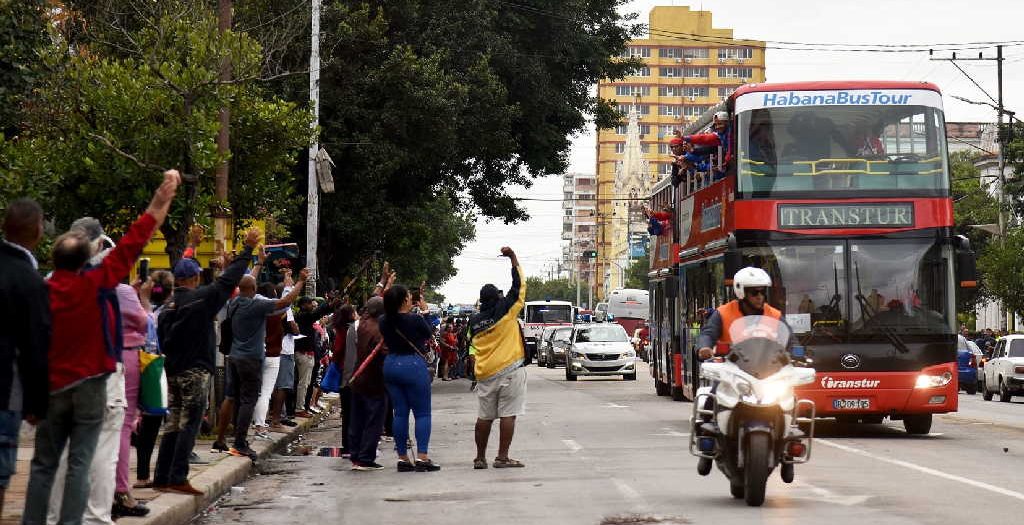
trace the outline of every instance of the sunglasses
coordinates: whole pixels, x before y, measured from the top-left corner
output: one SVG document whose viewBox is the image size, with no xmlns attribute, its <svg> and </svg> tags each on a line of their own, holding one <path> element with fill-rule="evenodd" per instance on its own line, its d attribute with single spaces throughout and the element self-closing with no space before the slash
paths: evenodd
<svg viewBox="0 0 1024 525">
<path fill-rule="evenodd" d="M 754 296 L 759 295 L 766 296 L 767 288 L 759 287 L 757 288 L 746 288 L 744 291 L 746 296 Z"/>
</svg>

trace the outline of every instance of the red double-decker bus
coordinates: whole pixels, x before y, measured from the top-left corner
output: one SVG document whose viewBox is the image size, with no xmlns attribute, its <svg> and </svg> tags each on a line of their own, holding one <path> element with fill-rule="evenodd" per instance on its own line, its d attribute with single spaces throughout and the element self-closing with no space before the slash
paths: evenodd
<svg viewBox="0 0 1024 525">
<path fill-rule="evenodd" d="M 711 157 L 709 172 L 688 171 L 676 188 L 667 179 L 655 187 L 650 207 L 671 203 L 675 209 L 673 231 L 653 239 L 650 271 L 652 370 L 658 394 L 691 399 L 698 383 L 699 364 L 694 346 L 702 321 L 710 310 L 732 299 L 731 275 L 744 265 L 764 268 L 774 280 L 768 301 L 782 311 L 817 370 L 819 379 L 799 392 L 816 403 L 818 416 L 834 416 L 845 422 L 881 422 L 883 418 L 901 419 L 910 433 L 928 433 L 933 415 L 957 410 L 955 297 L 958 287 L 975 284 L 973 254 L 966 239 L 953 234 L 953 210 L 941 94 L 935 85 L 918 82 L 830 81 L 745 85 L 684 131 L 689 134 L 709 131 L 714 112 L 728 111 L 730 126 Z"/>
</svg>

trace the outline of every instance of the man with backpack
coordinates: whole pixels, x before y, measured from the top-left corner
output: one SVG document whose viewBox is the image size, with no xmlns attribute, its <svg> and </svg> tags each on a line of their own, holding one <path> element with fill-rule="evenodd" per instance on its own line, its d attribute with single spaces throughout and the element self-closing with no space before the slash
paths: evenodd
<svg viewBox="0 0 1024 525">
<path fill-rule="evenodd" d="M 165 368 L 168 378 L 169 403 L 165 432 L 160 445 L 153 485 L 155 489 L 200 496 L 204 493 L 188 483 L 189 456 L 192 452 L 206 406 L 210 381 L 215 371 L 216 346 L 213 321 L 230 297 L 247 269 L 253 251 L 260 242 L 260 230 L 252 229 L 246 233 L 243 251 L 228 265 L 225 256 L 222 262 L 223 273 L 211 284 L 199 287 L 201 268 L 194 259 L 184 258 L 178 261 L 173 268 L 176 286 L 171 303 L 162 313 L 158 323 L 160 345 L 166 357 Z"/>
</svg>

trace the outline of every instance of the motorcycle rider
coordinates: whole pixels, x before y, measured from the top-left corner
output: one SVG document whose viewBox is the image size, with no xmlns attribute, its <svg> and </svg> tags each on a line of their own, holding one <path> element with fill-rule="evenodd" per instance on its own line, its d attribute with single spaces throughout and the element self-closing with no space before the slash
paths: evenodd
<svg viewBox="0 0 1024 525">
<path fill-rule="evenodd" d="M 716 309 L 703 325 L 697 341 L 698 357 L 702 360 L 707 360 L 714 356 L 716 343 L 731 344 L 729 329 L 732 323 L 743 316 L 758 315 L 781 319 L 783 313 L 766 302 L 767 291 L 772 285 L 771 277 L 762 268 L 746 267 L 739 270 L 733 278 L 733 290 L 736 298 Z"/>
<path fill-rule="evenodd" d="M 773 285 L 770 276 L 762 268 L 746 267 L 739 270 L 733 277 L 733 291 L 737 298 L 715 309 L 704 323 L 697 340 L 699 360 L 707 360 L 714 356 L 716 343 L 731 344 L 730 327 L 736 320 L 749 315 L 759 315 L 780 319 L 783 313 L 766 303 L 767 290 Z M 708 417 L 694 422 L 694 432 L 705 435 L 717 433 L 717 429 L 708 426 Z M 712 459 L 701 457 L 698 464 L 698 472 L 702 475 L 707 475 L 712 465 Z M 712 393 L 718 387 L 716 382 L 712 387 Z"/>
</svg>

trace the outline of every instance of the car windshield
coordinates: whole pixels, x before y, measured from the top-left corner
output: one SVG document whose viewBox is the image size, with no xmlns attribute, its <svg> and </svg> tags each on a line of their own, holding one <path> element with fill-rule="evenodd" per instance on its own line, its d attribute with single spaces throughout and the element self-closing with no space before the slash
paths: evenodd
<svg viewBox="0 0 1024 525">
<path fill-rule="evenodd" d="M 859 190 L 918 190 L 944 196 L 949 186 L 943 117 L 942 111 L 935 107 L 916 105 L 811 105 L 794 107 L 764 107 L 742 112 L 738 117 L 739 193 L 745 197 L 770 197 L 783 194 Z M 765 97 L 765 92 L 751 95 Z"/>
<path fill-rule="evenodd" d="M 1024 339 L 1015 339 L 1010 341 L 1009 342 L 1008 357 L 1013 357 L 1017 358 L 1024 357 Z"/>
<path fill-rule="evenodd" d="M 567 341 L 571 336 L 572 329 L 558 329 L 560 330 L 555 330 L 553 334 L 552 339 L 556 341 Z"/>
<path fill-rule="evenodd" d="M 809 242 L 768 242 L 765 246 L 744 248 L 745 263 L 763 268 L 772 276 L 773 285 L 769 292 L 769 301 L 785 313 L 787 321 L 797 335 L 821 335 L 836 341 L 853 335 L 862 340 L 865 336 L 890 338 L 894 334 L 952 334 L 953 330 L 951 297 L 948 292 L 952 288 L 949 249 L 929 239 L 903 239 L 896 240 Z"/>
<path fill-rule="evenodd" d="M 610 325 L 608 326 L 598 326 L 579 329 L 576 336 L 576 342 L 628 342 L 627 336 L 623 328 L 617 325 Z"/>
</svg>

